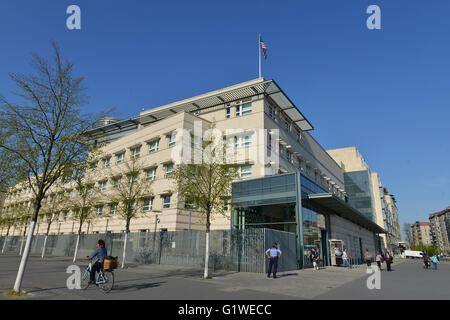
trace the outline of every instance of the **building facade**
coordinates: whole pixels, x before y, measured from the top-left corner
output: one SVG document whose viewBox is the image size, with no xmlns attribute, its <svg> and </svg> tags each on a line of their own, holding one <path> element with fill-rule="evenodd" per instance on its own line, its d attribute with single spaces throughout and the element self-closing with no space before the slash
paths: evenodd
<svg viewBox="0 0 450 320">
<path fill-rule="evenodd" d="M 347 248 L 351 256 L 362 260 L 363 250 L 368 249 L 373 253 L 381 248 L 381 237 L 389 223 L 383 223 L 382 202 L 374 196 L 374 188 L 380 194 L 379 184 L 366 165 L 363 170 L 356 170 L 336 156 L 335 152 L 328 152 L 309 134 L 313 127 L 275 81 L 260 78 L 145 111 L 135 117 L 123 120 L 108 118 L 100 119 L 88 134 L 93 144 L 100 146 L 99 155 L 92 160 L 84 178 L 100 195 L 93 205 L 96 218 L 82 226 L 82 233 L 124 232 L 126 223 L 117 215 L 117 204 L 110 201 L 108 195 L 116 186 L 125 167 L 131 162 L 139 162 L 140 176 L 151 182 L 149 192 L 140 198 L 142 214 L 131 222 L 130 231 L 189 230 L 205 230 L 204 218 L 178 195 L 171 177 L 178 156 L 183 154 L 182 146 L 194 144 L 200 131 L 200 136 L 213 127 L 222 134 L 221 139 L 234 162 L 238 165 L 236 183 L 243 184 L 249 181 L 248 188 L 254 187 L 254 195 L 244 194 L 234 189 L 232 198 L 239 199 L 242 204 L 229 206 L 227 216 L 213 216 L 211 229 L 221 229 L 259 227 L 273 228 L 296 234 L 298 263 L 305 266 L 308 250 L 314 246 L 321 246 L 322 255 L 327 253 L 329 241 L 334 240 Z M 50 229 L 50 234 L 65 234 L 77 232 L 79 225 L 71 208 L 62 206 L 57 209 L 59 214 Z M 28 189 L 17 186 L 11 190 L 5 201 L 5 210 L 14 211 L 20 206 L 24 211 L 32 206 L 32 192 Z M 49 192 L 46 201 L 77 199 L 80 195 L 73 180 L 57 183 Z M 40 218 L 37 233 L 46 233 L 45 220 Z M 12 234 L 20 234 L 21 228 L 15 227 Z M 255 186 L 259 183 L 269 188 Z"/>
<path fill-rule="evenodd" d="M 439 248 L 443 254 L 450 254 L 450 207 L 449 207 L 441 211 L 429 215 L 429 221 L 432 238 L 433 245 Z"/>
<path fill-rule="evenodd" d="M 380 246 L 383 250 L 386 249 L 392 252 L 398 252 L 398 244 L 401 240 L 401 233 L 398 212 L 395 197 L 387 192 L 387 188 L 383 187 L 378 173 L 372 172 L 367 163 L 356 147 L 348 147 L 327 151 L 334 160 L 341 166 L 344 171 L 345 187 L 346 194 L 349 200 L 349 204 L 362 213 L 368 218 L 386 230 L 386 234 L 381 234 L 379 240 Z"/>
<path fill-rule="evenodd" d="M 413 241 L 414 245 L 422 245 L 429 246 L 433 244 L 431 231 L 429 222 L 422 222 L 416 221 L 415 223 L 411 225 L 411 229 L 413 238 Z"/>
</svg>

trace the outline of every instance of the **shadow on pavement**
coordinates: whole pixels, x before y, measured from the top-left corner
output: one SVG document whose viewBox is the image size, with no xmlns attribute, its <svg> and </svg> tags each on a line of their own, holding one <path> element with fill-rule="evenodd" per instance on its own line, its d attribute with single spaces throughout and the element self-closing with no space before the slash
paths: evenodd
<svg viewBox="0 0 450 320">
<path fill-rule="evenodd" d="M 151 288 L 156 287 L 162 286 L 160 285 L 166 282 L 151 282 L 153 283 L 137 284 L 128 285 L 124 286 L 115 284 L 113 290 L 114 291 L 126 291 L 126 290 L 130 291 L 134 289 L 135 290 L 139 290 Z"/>
</svg>

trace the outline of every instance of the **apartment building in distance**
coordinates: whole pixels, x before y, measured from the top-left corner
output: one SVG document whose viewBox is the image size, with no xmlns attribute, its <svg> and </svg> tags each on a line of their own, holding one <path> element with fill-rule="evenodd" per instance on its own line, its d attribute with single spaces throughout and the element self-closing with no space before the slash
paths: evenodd
<svg viewBox="0 0 450 320">
<path fill-rule="evenodd" d="M 94 160 L 86 174 L 99 191 L 106 196 L 113 189 L 119 178 L 120 169 L 132 160 L 139 161 L 142 167 L 141 175 L 152 182 L 149 193 L 142 197 L 142 216 L 132 221 L 130 228 L 131 232 L 166 229 L 170 231 L 183 230 L 204 230 L 204 219 L 178 195 L 171 177 L 176 162 L 174 158 L 188 133 L 188 141 L 195 141 L 197 131 L 205 132 L 214 124 L 215 128 L 224 134 L 223 140 L 238 164 L 236 184 L 248 184 L 240 191 L 233 190 L 233 198 L 239 201 L 230 205 L 226 216 L 213 216 L 211 229 L 219 229 L 265 227 L 295 233 L 298 265 L 306 264 L 308 250 L 312 247 L 319 246 L 324 259 L 328 259 L 328 240 L 339 240 L 349 251 L 350 256 L 362 260 L 365 249 L 373 253 L 380 248 L 379 236 L 386 232 L 385 227 L 390 223 L 382 223 L 383 218 L 380 197 L 373 197 L 373 189 L 380 193 L 380 184 L 371 180 L 376 178 L 366 167 L 366 175 L 355 176 L 352 168 L 332 152 L 327 152 L 310 134 L 313 126 L 275 81 L 260 78 L 159 107 L 149 109 L 132 118 L 123 120 L 109 118 L 101 119 L 88 133 L 92 143 L 101 145 L 101 157 Z M 116 204 L 103 200 L 95 205 L 97 219 L 81 228 L 83 233 L 124 232 L 126 223 L 118 217 Z M 78 227 L 70 208 L 62 208 L 60 215 L 51 228 L 50 234 L 66 234 L 76 232 Z M 31 190 L 16 188 L 6 197 L 5 206 L 9 210 L 19 203 L 31 205 Z M 56 184 L 49 192 L 48 196 L 78 197 L 73 181 Z M 41 220 L 37 232 L 42 233 L 46 231 Z M 21 233 L 19 228 L 13 234 Z"/>
<path fill-rule="evenodd" d="M 372 172 L 364 159 L 356 147 L 346 147 L 327 151 L 334 160 L 343 168 L 344 172 L 345 189 L 349 204 L 365 215 L 367 219 L 371 220 L 386 230 L 386 234 L 380 234 L 378 239 L 380 247 L 390 250 L 392 252 L 397 251 L 398 244 L 401 240 L 401 233 L 397 207 L 395 197 L 387 192 L 387 188 L 382 186 L 378 173 Z"/>
<path fill-rule="evenodd" d="M 443 254 L 450 255 L 450 207 L 449 207 L 441 211 L 429 215 L 429 219 L 430 229 L 432 237 L 432 242 L 434 246 L 438 247 Z"/>
<path fill-rule="evenodd" d="M 433 244 L 430 226 L 430 222 L 422 222 L 416 221 L 415 223 L 411 225 L 412 237 L 413 235 L 413 241 L 414 245 L 422 245 L 429 246 Z"/>
</svg>

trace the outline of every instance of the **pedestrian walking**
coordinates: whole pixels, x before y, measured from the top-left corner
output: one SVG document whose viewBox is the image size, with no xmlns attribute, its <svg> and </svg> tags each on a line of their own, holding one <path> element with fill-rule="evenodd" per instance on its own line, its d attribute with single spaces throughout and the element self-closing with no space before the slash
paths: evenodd
<svg viewBox="0 0 450 320">
<path fill-rule="evenodd" d="M 381 267 L 381 265 L 383 261 L 383 257 L 381 252 L 378 252 L 377 256 L 376 257 L 376 262 L 380 271 L 382 270 Z"/>
<path fill-rule="evenodd" d="M 278 265 L 278 259 L 281 257 L 282 253 L 277 247 L 277 243 L 273 243 L 272 248 L 269 248 L 266 252 L 266 256 L 268 257 L 269 261 L 268 273 L 267 277 L 270 278 L 271 273 L 273 268 L 273 278 L 276 278 L 276 276 Z"/>
<path fill-rule="evenodd" d="M 342 253 L 338 246 L 335 250 L 336 264 L 338 266 L 340 266 L 342 263 Z"/>
<path fill-rule="evenodd" d="M 351 266 L 349 262 L 350 257 L 348 256 L 347 249 L 344 249 L 342 256 L 343 262 L 344 267 L 348 267 L 351 268 Z"/>
<path fill-rule="evenodd" d="M 368 267 L 372 266 L 371 265 L 372 256 L 370 254 L 367 248 L 364 255 L 364 259 L 366 262 Z"/>
<path fill-rule="evenodd" d="M 431 258 L 431 260 L 433 264 L 434 270 L 437 270 L 437 265 L 438 261 L 439 261 L 437 256 L 435 255 L 434 254 Z"/>
<path fill-rule="evenodd" d="M 391 269 L 391 265 L 393 262 L 393 256 L 388 252 L 390 251 L 386 251 L 385 258 L 386 265 L 387 267 L 387 271 L 392 271 Z"/>
<path fill-rule="evenodd" d="M 314 270 L 319 270 L 318 261 L 319 263 L 319 255 L 314 247 L 313 249 L 312 247 L 311 254 L 311 259 L 313 263 L 313 266 Z"/>
</svg>

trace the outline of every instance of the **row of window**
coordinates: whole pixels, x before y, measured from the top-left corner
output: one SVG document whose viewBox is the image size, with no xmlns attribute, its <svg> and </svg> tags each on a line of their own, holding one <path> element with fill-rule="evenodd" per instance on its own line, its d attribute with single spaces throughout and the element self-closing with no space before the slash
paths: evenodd
<svg viewBox="0 0 450 320">
<path fill-rule="evenodd" d="M 301 131 L 297 130 L 299 129 L 294 128 L 290 120 L 283 116 L 279 115 L 279 117 L 276 116 L 276 110 L 274 106 L 270 105 L 268 105 L 268 114 L 270 118 L 277 122 L 279 121 L 282 123 L 282 127 L 290 134 L 292 134 L 297 142 L 301 142 L 302 136 Z"/>
<path fill-rule="evenodd" d="M 238 117 L 250 114 L 252 113 L 252 103 L 250 98 L 249 100 L 245 100 L 237 102 L 233 107 L 231 104 L 227 104 L 225 110 L 225 116 L 227 119 L 231 118 L 232 114 L 232 110 L 234 109 L 234 117 Z"/>
</svg>

